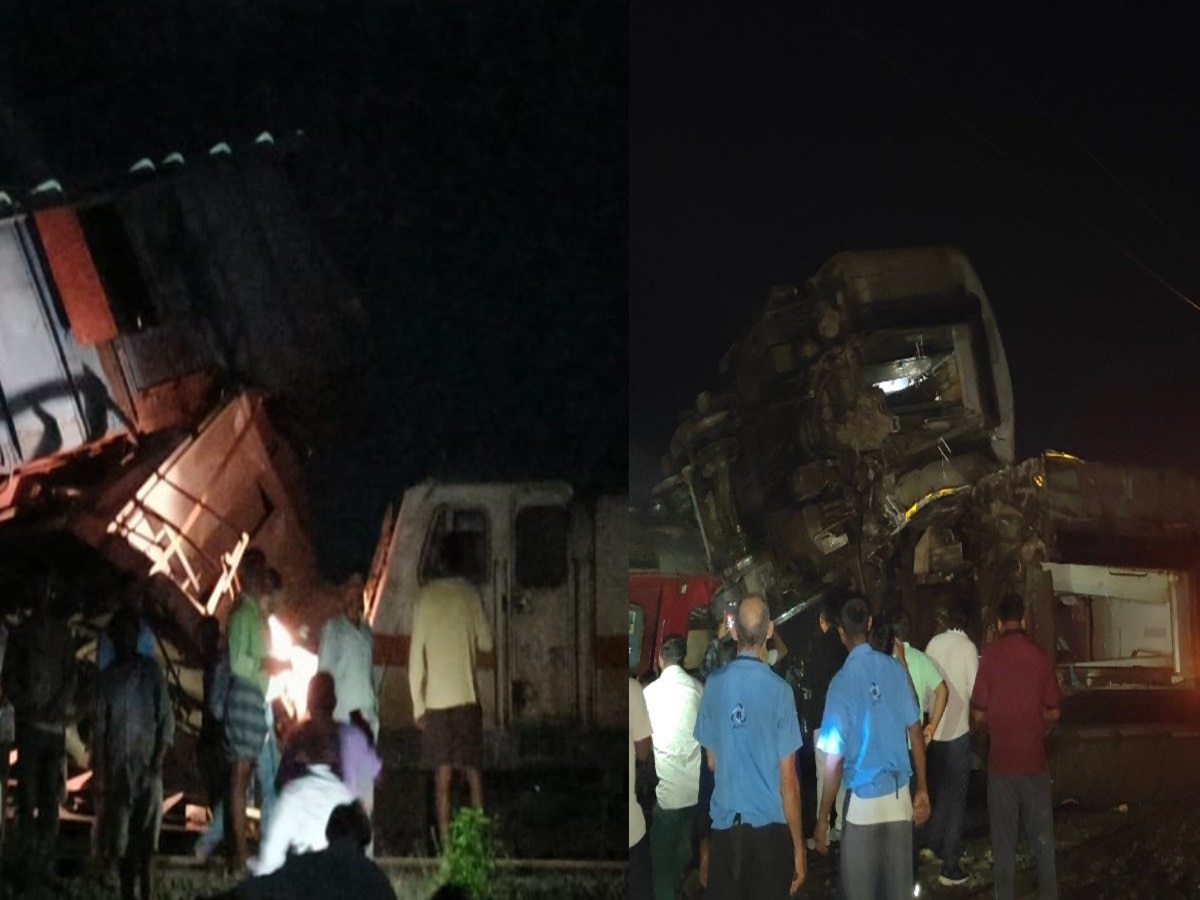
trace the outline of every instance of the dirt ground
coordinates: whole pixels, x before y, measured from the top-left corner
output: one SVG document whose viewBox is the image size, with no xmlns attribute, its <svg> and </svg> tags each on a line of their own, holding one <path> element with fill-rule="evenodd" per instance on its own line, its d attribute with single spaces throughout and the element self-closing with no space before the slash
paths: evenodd
<svg viewBox="0 0 1200 900">
<path fill-rule="evenodd" d="M 498 896 L 541 897 L 613 897 L 626 895 L 623 873 L 611 874 L 612 860 L 624 860 L 627 813 L 624 794 L 610 785 L 611 773 L 574 769 L 484 773 L 485 805 L 496 822 L 501 857 L 514 863 L 524 860 L 569 860 L 561 872 L 552 869 L 519 877 L 509 875 L 497 885 Z M 99 883 L 87 868 L 91 806 L 86 792 L 72 797 L 68 807 L 78 807 L 77 815 L 65 815 L 60 826 L 57 872 L 61 879 L 50 882 L 23 877 L 15 824 L 10 818 L 0 861 L 0 898 L 71 898 L 75 900 L 112 900 L 115 885 Z M 431 774 L 413 769 L 394 769 L 378 785 L 375 814 L 378 855 L 436 862 L 430 827 L 433 817 Z M 208 876 L 198 879 L 190 859 L 199 832 L 184 828 L 182 803 L 166 816 L 160 840 L 162 898 L 207 896 L 230 886 L 216 875 L 220 867 L 215 861 Z M 388 873 L 399 896 L 424 899 L 431 893 L 424 879 L 403 868 Z M 467 803 L 466 785 L 456 784 L 456 805 Z M 593 872 L 586 861 L 604 861 Z M 208 889 L 198 893 L 194 887 L 202 881 Z"/>
<path fill-rule="evenodd" d="M 1127 900 L 1131 898 L 1161 898 L 1165 900 L 1200 897 L 1200 793 L 1188 793 L 1159 803 L 1139 803 L 1135 798 L 1112 809 L 1086 809 L 1073 802 L 1055 807 L 1055 822 L 1059 897 L 1093 900 Z M 945 888 L 938 883 L 939 866 L 936 861 L 923 862 L 919 875 L 922 897 L 981 900 L 992 897 L 991 855 L 985 801 L 974 796 L 969 806 L 962 868 L 971 877 L 966 885 Z M 837 898 L 838 851 L 834 848 L 827 858 L 808 851 L 809 876 L 798 897 L 821 900 Z M 1018 848 L 1018 897 L 1036 897 L 1034 862 L 1023 839 Z M 704 897 L 695 871 L 690 873 L 682 896 L 690 900 Z"/>
<path fill-rule="evenodd" d="M 1055 807 L 1059 897 L 1098 900 L 1200 897 L 1200 792 L 1182 793 L 1165 802 L 1140 802 L 1135 798 L 1110 809 L 1089 809 L 1070 803 Z M 963 867 L 970 877 L 968 884 L 950 889 L 937 884 L 938 863 L 924 862 L 920 872 L 921 896 L 973 900 L 991 896 L 991 861 L 985 799 L 974 791 L 969 803 Z M 589 831 L 565 817 L 563 804 L 552 801 L 557 791 L 543 784 L 543 791 L 520 791 L 531 807 L 518 809 L 516 791 L 501 806 L 507 807 L 510 837 L 521 834 L 530 845 L 519 849 L 544 851 L 554 822 L 559 823 L 560 843 L 565 835 L 574 833 L 576 843 Z M 798 896 L 820 900 L 837 897 L 837 848 L 827 858 L 809 851 L 809 878 Z M 77 874 L 81 870 L 67 859 L 60 868 L 68 881 L 45 896 L 106 897 L 110 895 Z M 1018 896 L 1035 897 L 1033 861 L 1022 842 L 1018 852 Z M 86 830 L 77 824 L 63 827 L 63 853 L 79 856 L 86 852 Z M 162 852 L 186 855 L 195 836 L 165 832 Z M 688 900 L 703 898 L 695 871 L 691 871 L 683 895 Z M 0 898 L 23 896 L 15 892 L 0 870 Z M 623 821 L 612 826 L 617 839 L 622 836 Z M 11 865 L 14 841 L 6 847 Z"/>
</svg>

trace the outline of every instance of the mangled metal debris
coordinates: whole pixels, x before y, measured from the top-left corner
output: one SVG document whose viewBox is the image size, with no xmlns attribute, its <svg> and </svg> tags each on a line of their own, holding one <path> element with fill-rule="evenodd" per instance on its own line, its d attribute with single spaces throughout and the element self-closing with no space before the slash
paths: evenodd
<svg viewBox="0 0 1200 900">
<path fill-rule="evenodd" d="M 696 408 L 677 429 L 664 464 L 679 490 L 687 490 L 715 568 L 770 582 L 778 593 L 802 593 L 833 570 L 859 579 L 872 596 L 879 596 L 887 579 L 884 563 L 902 532 L 945 513 L 975 480 L 1013 461 L 1012 391 L 1003 347 L 989 303 L 970 265 L 955 250 L 928 250 L 838 254 L 806 286 L 773 288 L 761 315 L 721 362 L 722 388 L 699 396 Z"/>
</svg>

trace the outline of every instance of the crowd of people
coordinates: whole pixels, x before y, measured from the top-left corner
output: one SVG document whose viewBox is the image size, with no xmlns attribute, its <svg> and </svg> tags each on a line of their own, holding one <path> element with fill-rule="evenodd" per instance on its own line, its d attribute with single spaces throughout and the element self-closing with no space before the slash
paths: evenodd
<svg viewBox="0 0 1200 900">
<path fill-rule="evenodd" d="M 223 628 L 215 616 L 205 616 L 196 633 L 204 663 L 202 717 L 193 760 L 208 795 L 212 818 L 194 846 L 197 857 L 208 860 L 223 846 L 226 871 L 244 880 L 237 896 L 278 896 L 286 884 L 301 888 L 294 896 L 318 896 L 314 886 L 326 883 L 340 892 L 356 885 L 354 896 L 394 897 L 385 877 L 372 862 L 374 791 L 383 766 L 377 747 L 380 723 L 372 672 L 373 638 L 365 616 L 363 582 L 352 578 L 345 587 L 343 609 L 323 623 L 317 649 L 317 674 L 309 681 L 305 709 L 268 690 L 272 678 L 289 664 L 272 653 L 269 619 L 280 605 L 282 580 L 259 548 L 244 552 L 236 574 L 237 592 Z M 10 749 L 17 749 L 18 854 L 27 875 L 53 881 L 60 808 L 66 799 L 65 760 L 70 735 L 83 734 L 95 809 L 90 851 L 101 874 L 115 871 L 123 898 L 153 897 L 153 861 L 163 820 L 163 765 L 174 743 L 176 720 L 157 639 L 142 606 L 142 588 L 130 584 L 96 642 L 95 675 L 82 693 L 83 714 L 74 711 L 81 670 L 66 613 L 76 598 L 60 597 L 64 584 L 51 577 L 33 600 L 31 611 L 11 635 L 0 623 L 0 787 L 7 784 Z M 444 846 L 450 826 L 452 776 L 461 770 L 469 786 L 472 805 L 482 808 L 482 713 L 475 687 L 475 654 L 492 650 L 492 639 L 476 586 L 455 574 L 461 548 L 449 537 L 442 549 L 443 577 L 430 579 L 415 602 L 410 668 L 414 718 L 422 733 L 422 764 L 435 772 L 438 828 Z M 258 806 L 257 848 L 253 848 L 248 808 Z"/>
<path fill-rule="evenodd" d="M 922 651 L 910 643 L 912 620 L 900 606 L 872 613 L 864 597 L 832 587 L 824 595 L 802 689 L 781 676 L 769 650 L 782 647 L 763 597 L 742 598 L 700 664 L 686 671 L 687 641 L 678 634 L 663 638 L 652 683 L 629 679 L 630 897 L 676 900 L 692 861 L 708 898 L 786 898 L 799 892 L 808 875 L 808 850 L 827 856 L 836 844 L 840 893 L 849 900 L 911 897 L 919 892 L 919 859 L 940 861 L 939 883 L 952 887 L 969 881 L 961 865 L 973 730 L 987 732 L 987 792 L 996 897 L 1013 898 L 1018 824 L 1022 822 L 1037 864 L 1038 898 L 1057 896 L 1050 781 L 1043 739 L 1058 718 L 1061 697 L 1053 662 L 1025 633 L 1024 600 L 1014 592 L 1003 597 L 995 610 L 996 637 L 980 652 L 967 633 L 971 609 L 963 599 L 947 604 L 937 633 Z M 816 816 L 807 836 L 802 819 L 802 794 L 815 789 Z M 804 785 L 800 755 L 808 743 L 815 758 L 815 779 Z"/>
</svg>

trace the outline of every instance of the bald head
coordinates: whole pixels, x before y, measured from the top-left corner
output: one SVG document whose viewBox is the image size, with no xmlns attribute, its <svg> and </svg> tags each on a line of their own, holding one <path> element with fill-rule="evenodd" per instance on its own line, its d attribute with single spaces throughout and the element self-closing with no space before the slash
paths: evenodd
<svg viewBox="0 0 1200 900">
<path fill-rule="evenodd" d="M 737 609 L 735 629 L 739 652 L 749 650 L 760 650 L 765 644 L 773 630 L 768 606 L 762 598 L 752 595 L 741 600 Z"/>
</svg>

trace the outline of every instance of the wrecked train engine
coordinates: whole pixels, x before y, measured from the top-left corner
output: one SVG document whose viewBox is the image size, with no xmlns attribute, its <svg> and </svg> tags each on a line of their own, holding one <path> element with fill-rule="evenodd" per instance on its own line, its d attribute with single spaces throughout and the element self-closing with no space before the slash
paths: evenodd
<svg viewBox="0 0 1200 900">
<path fill-rule="evenodd" d="M 674 434 L 664 466 L 670 477 L 655 490 L 660 502 L 695 512 L 713 570 L 723 572 L 741 590 L 770 590 L 777 596 L 800 599 L 833 573 L 859 584 L 874 601 L 888 589 L 888 559 L 913 516 L 933 497 L 965 489 L 981 477 L 1013 461 L 1012 393 L 1006 359 L 991 308 L 969 263 L 956 250 L 927 250 L 838 254 L 804 287 L 776 287 L 748 335 L 721 360 L 722 389 L 704 394 Z"/>
<path fill-rule="evenodd" d="M 773 288 L 760 316 L 720 362 L 721 388 L 701 395 L 672 438 L 655 498 L 660 508 L 691 518 L 699 527 L 710 569 L 724 580 L 713 607 L 752 592 L 766 593 L 779 624 L 810 610 L 823 583 L 849 584 L 863 591 L 875 609 L 901 603 L 914 618 L 914 642 L 922 646 L 935 631 L 936 612 L 957 597 L 969 600 L 976 612 L 971 636 L 983 648 L 1002 593 L 1013 589 L 1025 597 L 1030 634 L 1056 662 L 1065 697 L 1063 719 L 1049 742 L 1056 798 L 1101 804 L 1164 793 L 1198 781 L 1188 761 L 1200 747 L 1200 707 L 1195 664 L 1200 646 L 1200 483 L 1180 472 L 1088 462 L 1055 450 L 1015 462 L 1012 392 L 1007 361 L 990 306 L 971 265 L 955 249 L 937 248 L 837 254 L 803 287 Z"/>
</svg>

